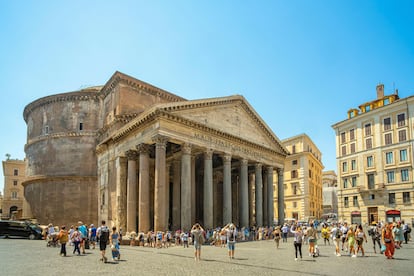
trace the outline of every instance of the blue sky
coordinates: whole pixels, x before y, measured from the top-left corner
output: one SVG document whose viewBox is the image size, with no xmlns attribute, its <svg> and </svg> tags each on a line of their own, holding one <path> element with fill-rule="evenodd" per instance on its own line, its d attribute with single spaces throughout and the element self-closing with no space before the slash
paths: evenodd
<svg viewBox="0 0 414 276">
<path fill-rule="evenodd" d="M 336 170 L 335 141 L 331 125 L 345 119 L 348 110 L 376 98 L 375 85 L 384 83 L 386 94 L 392 94 L 396 87 L 401 98 L 414 95 L 414 30 L 414 1 L 329 1 L 307 0 L 297 1 L 51 1 L 13 1 L 1 0 L 0 5 L 0 75 L 1 119 L 0 152 L 3 161 L 7 152 L 14 158 L 23 159 L 26 139 L 26 125 L 23 119 L 23 110 L 26 105 L 43 96 L 76 90 L 87 86 L 104 84 L 116 70 L 120 71 L 188 99 L 218 97 L 236 94 L 243 95 L 279 138 L 283 139 L 305 133 L 312 139 L 322 152 L 325 170 Z M 2 192 L 4 179 L 1 175 L 0 188 Z"/>
</svg>

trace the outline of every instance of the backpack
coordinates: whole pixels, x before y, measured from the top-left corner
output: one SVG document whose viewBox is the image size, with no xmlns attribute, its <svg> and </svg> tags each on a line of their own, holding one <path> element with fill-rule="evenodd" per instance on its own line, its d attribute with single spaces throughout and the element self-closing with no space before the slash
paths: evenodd
<svg viewBox="0 0 414 276">
<path fill-rule="evenodd" d="M 335 236 L 338 240 L 341 236 L 341 232 L 339 228 L 336 230 Z"/>
<path fill-rule="evenodd" d="M 232 229 L 229 233 L 229 240 L 230 242 L 234 242 L 235 240 L 235 234 L 233 230 Z"/>
<path fill-rule="evenodd" d="M 109 238 L 109 228 L 106 226 L 102 227 L 101 226 L 100 237 L 100 241 L 103 242 L 108 242 Z"/>
</svg>

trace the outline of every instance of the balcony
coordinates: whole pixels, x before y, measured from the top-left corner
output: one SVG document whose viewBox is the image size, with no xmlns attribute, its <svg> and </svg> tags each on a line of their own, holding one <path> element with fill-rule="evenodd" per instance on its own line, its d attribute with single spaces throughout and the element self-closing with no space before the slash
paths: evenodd
<svg viewBox="0 0 414 276">
<path fill-rule="evenodd" d="M 369 188 L 364 185 L 360 185 L 357 187 L 357 191 L 360 193 L 382 193 L 385 189 L 385 184 L 383 183 L 378 183 L 380 184 L 376 184 L 374 188 Z"/>
</svg>

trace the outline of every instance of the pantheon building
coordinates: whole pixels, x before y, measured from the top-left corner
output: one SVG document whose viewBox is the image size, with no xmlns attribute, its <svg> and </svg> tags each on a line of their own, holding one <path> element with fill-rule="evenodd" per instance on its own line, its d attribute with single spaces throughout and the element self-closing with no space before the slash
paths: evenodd
<svg viewBox="0 0 414 276">
<path fill-rule="evenodd" d="M 195 100 L 188 100 L 116 71 L 104 86 L 91 87 L 77 91 L 52 95 L 34 101 L 25 107 L 24 118 L 27 124 L 27 142 L 25 146 L 27 165 L 24 191 L 32 216 L 42 224 L 71 224 L 81 220 L 87 223 L 97 223 L 103 219 L 127 232 L 134 231 L 189 229 L 194 222 L 199 222 L 207 229 L 233 222 L 240 227 L 272 225 L 275 220 L 284 221 L 283 169 L 287 151 L 278 138 L 260 117 L 244 97 L 239 95 Z"/>
</svg>

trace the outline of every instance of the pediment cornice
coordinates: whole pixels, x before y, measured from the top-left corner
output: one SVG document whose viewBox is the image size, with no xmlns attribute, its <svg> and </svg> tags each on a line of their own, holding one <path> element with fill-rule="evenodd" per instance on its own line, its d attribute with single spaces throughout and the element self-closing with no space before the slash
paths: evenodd
<svg viewBox="0 0 414 276">
<path fill-rule="evenodd" d="M 171 102 L 185 101 L 187 100 L 167 91 L 163 90 L 148 83 L 139 80 L 123 73 L 116 71 L 106 84 L 104 86 L 101 91 L 101 97 L 105 97 L 119 84 L 124 84 L 134 89 L 139 89 L 137 90 L 143 91 L 151 95 L 159 97 L 166 100 L 166 101 Z"/>
</svg>

